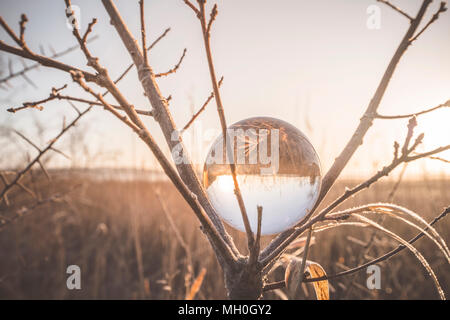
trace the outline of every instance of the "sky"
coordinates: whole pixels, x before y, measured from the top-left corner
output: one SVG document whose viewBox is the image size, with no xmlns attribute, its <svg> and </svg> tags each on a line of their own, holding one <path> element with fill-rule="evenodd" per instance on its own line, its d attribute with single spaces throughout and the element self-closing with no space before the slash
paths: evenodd
<svg viewBox="0 0 450 320">
<path fill-rule="evenodd" d="M 318 153 L 325 173 L 351 136 L 376 89 L 386 67 L 409 25 L 408 20 L 387 6 L 373 0 L 331 0 L 315 1 L 293 0 L 274 1 L 262 0 L 218 0 L 219 14 L 213 26 L 211 42 L 217 74 L 224 77 L 221 92 L 228 124 L 253 116 L 271 116 L 290 122 L 306 134 Z M 177 73 L 157 80 L 165 97 L 171 95 L 170 110 L 178 127 L 183 127 L 212 91 L 199 22 L 182 0 L 146 0 L 147 37 L 149 42 L 156 38 L 169 26 L 172 31 L 150 52 L 149 61 L 155 72 L 163 72 L 173 67 L 181 56 L 183 49 L 187 47 L 187 55 Z M 435 106 L 450 99 L 450 13 L 446 12 L 408 50 L 398 66 L 378 111 L 385 115 L 411 113 Z M 114 166 L 152 168 L 156 163 L 150 151 L 129 129 L 101 108 L 96 108 L 57 146 L 72 155 L 72 162 L 54 155 L 52 162 L 54 166 L 84 165 L 94 167 Z M 47 97 L 51 88 L 68 84 L 65 94 L 88 97 L 64 72 L 40 67 L 27 75 L 38 85 L 37 89 L 25 84 L 22 78 L 11 81 L 12 89 L 0 91 L 0 125 L 20 130 L 42 146 L 60 130 L 64 120 L 68 122 L 76 115 L 68 104 L 60 101 L 47 104 L 43 111 L 27 110 L 14 114 L 6 112 L 7 108 Z M 39 1 L 0 1 L 0 15 L 17 31 L 21 12 L 29 17 L 25 38 L 33 50 L 38 51 L 41 44 L 50 55 L 49 45 L 58 52 L 74 45 L 75 40 L 66 24 L 64 1 L 45 0 Z M 343 174 L 347 176 L 367 176 L 391 161 L 394 140 L 403 141 L 406 131 L 407 119 L 401 120 L 377 120 Z M 91 51 L 109 71 L 113 78 L 117 77 L 132 60 L 117 35 L 100 1 L 79 0 L 71 2 L 80 8 L 81 28 L 85 29 L 93 17 L 99 18 L 93 32 L 101 37 L 89 45 Z M 186 132 L 185 139 L 195 161 L 200 165 L 204 160 L 210 144 L 220 131 L 220 124 L 215 105 L 212 101 L 193 128 Z M 450 142 L 450 108 L 419 117 L 417 132 L 425 132 L 424 142 L 419 151 L 425 151 Z M 133 70 L 119 86 L 127 98 L 139 108 L 149 110 L 150 106 Z M 140 29 L 138 1 L 115 0 L 117 7 L 136 38 L 140 40 Z M 449 176 L 449 165 L 436 160 L 421 160 L 407 169 L 410 175 L 426 173 Z M 2 144 L 3 154 L 0 165 L 9 166 L 29 151 L 23 142 Z M 394 4 L 415 17 L 422 0 L 392 0 Z M 75 51 L 58 59 L 89 71 L 81 52 Z M 154 136 L 165 146 L 159 127 L 152 118 L 146 118 L 145 122 Z M 12 59 L 14 71 L 23 67 L 20 59 L 0 53 L 4 76 L 8 58 Z M 379 29 L 368 28 L 374 4 L 380 11 Z M 428 21 L 439 6 L 439 1 L 434 1 L 423 21 Z M 12 44 L 4 31 L 0 29 L 0 39 Z M 14 137 L 3 129 L 1 138 Z M 450 160 L 450 151 L 440 155 Z M 217 2 L 208 0 L 208 9 Z"/>
</svg>

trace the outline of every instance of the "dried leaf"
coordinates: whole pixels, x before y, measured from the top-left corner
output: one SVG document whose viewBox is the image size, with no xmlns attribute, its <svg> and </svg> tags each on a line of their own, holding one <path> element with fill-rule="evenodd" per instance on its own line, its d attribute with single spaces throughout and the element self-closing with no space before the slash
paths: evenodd
<svg viewBox="0 0 450 320">
<path fill-rule="evenodd" d="M 311 284 L 313 284 L 316 295 L 317 300 L 329 300 L 330 298 L 329 293 L 329 289 L 328 280 L 323 280 L 321 281 L 316 281 Z M 307 261 L 306 264 L 306 270 L 309 272 L 310 278 L 316 278 L 326 276 L 326 272 L 325 271 L 320 264 L 311 261 Z"/>
<path fill-rule="evenodd" d="M 292 299 L 294 299 L 301 283 L 303 280 L 303 275 L 301 275 L 301 264 L 302 260 L 296 257 L 292 257 L 286 269 L 285 274 L 285 281 L 289 297 Z M 329 300 L 329 289 L 328 280 L 324 280 L 318 281 L 312 283 L 316 296 L 317 300 Z M 320 264 L 310 261 L 306 261 L 305 271 L 308 275 L 308 278 L 314 278 L 321 277 L 326 275 L 326 273 Z"/>
</svg>

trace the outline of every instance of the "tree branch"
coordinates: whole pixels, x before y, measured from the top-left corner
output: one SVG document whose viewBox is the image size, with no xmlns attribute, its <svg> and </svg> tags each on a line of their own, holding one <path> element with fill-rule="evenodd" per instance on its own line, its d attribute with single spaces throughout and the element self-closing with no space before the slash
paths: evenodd
<svg viewBox="0 0 450 320">
<path fill-rule="evenodd" d="M 103 104 L 97 101 L 84 99 L 72 96 L 65 95 L 61 95 L 58 91 L 66 87 L 57 89 L 53 88 L 51 93 L 50 93 L 49 97 L 38 101 L 32 102 L 24 102 L 21 107 L 7 109 L 8 112 L 14 113 L 25 109 L 34 108 L 42 111 L 44 109 L 41 105 L 50 101 L 55 100 L 63 100 L 79 102 L 93 106 L 103 106 Z M 149 116 L 153 116 L 152 111 L 148 111 L 139 109 L 135 109 L 136 113 L 142 115 Z M 120 110 L 124 110 L 122 106 L 118 105 L 110 105 L 114 108 Z"/>
<path fill-rule="evenodd" d="M 192 201 L 192 192 L 196 197 L 219 233 L 227 248 L 228 247 L 227 251 L 232 250 L 235 256 L 238 252 L 214 209 L 210 203 L 205 191 L 200 182 L 193 167 L 180 135 L 174 139 L 174 133 L 178 132 L 168 109 L 167 101 L 163 97 L 155 80 L 154 75 L 150 67 L 147 69 L 144 63 L 142 54 L 133 37 L 121 17 L 115 6 L 111 0 L 101 0 L 111 19 L 112 23 L 122 40 L 138 70 L 138 76 L 147 97 L 153 107 L 154 118 L 158 123 L 171 150 L 180 150 L 183 161 L 175 165 L 183 182 L 183 186 L 186 187 L 185 183 L 189 186 L 190 192 L 187 201 Z M 221 249 L 217 247 L 217 239 L 212 239 L 215 248 Z M 232 265 L 231 259 L 228 259 L 227 263 Z M 219 250 L 218 254 L 222 254 Z M 204 231 L 209 232 L 209 230 Z"/>
<path fill-rule="evenodd" d="M 210 95 L 206 100 L 202 106 L 192 117 L 183 128 L 182 131 L 183 132 L 189 128 L 192 124 L 198 117 L 206 108 L 206 107 L 209 103 L 214 97 L 214 91 L 212 91 Z M 220 88 L 222 84 L 224 78 L 222 76 L 220 80 L 219 79 L 218 87 Z"/>
<path fill-rule="evenodd" d="M 446 2 L 442 1 L 437 11 L 432 17 L 429 21 L 414 37 L 409 40 L 410 42 L 411 43 L 418 39 L 421 34 L 434 22 L 439 19 L 440 13 L 447 11 Z"/>
<path fill-rule="evenodd" d="M 12 70 L 10 67 L 10 73 L 9 75 L 5 77 L 0 79 L 0 84 L 5 83 L 14 78 L 18 76 L 22 76 L 29 71 L 36 69 L 41 65 L 40 63 L 36 63 L 29 66 L 25 67 L 21 70 L 16 72 L 12 72 Z M 54 54 L 50 56 L 51 60 L 65 55 L 79 48 L 79 47 L 80 46 L 76 45 L 68 48 L 64 50 L 59 52 L 55 52 Z M 98 38 L 98 36 L 94 36 L 87 40 L 87 43 L 93 41 Z"/>
<path fill-rule="evenodd" d="M 377 0 L 377 1 L 385 4 L 393 9 L 402 15 L 407 18 L 411 21 L 415 20 L 409 15 L 396 6 L 395 6 L 388 1 L 384 0 Z"/>
<path fill-rule="evenodd" d="M 322 220 L 332 210 L 349 198 L 364 189 L 368 187 L 383 177 L 388 175 L 392 171 L 400 164 L 412 161 L 417 159 L 422 158 L 450 149 L 450 145 L 438 148 L 431 151 L 413 156 L 409 156 L 423 140 L 424 135 L 420 134 L 415 140 L 412 146 L 409 145 L 416 122 L 415 118 L 411 118 L 408 124 L 408 132 L 405 138 L 405 141 L 401 149 L 402 153 L 399 157 L 398 152 L 399 147 L 398 143 L 394 143 L 394 158 L 390 164 L 377 172 L 375 175 L 355 187 L 351 189 L 347 189 L 344 193 L 310 220 L 302 225 L 292 230 L 292 231 L 284 241 L 280 243 L 275 247 L 268 246 L 261 254 L 261 261 L 260 263 L 263 268 L 270 263 L 271 260 L 279 256 L 289 244 L 309 227 Z"/>
<path fill-rule="evenodd" d="M 380 119 L 398 119 L 416 117 L 436 110 L 442 108 L 446 107 L 450 107 L 450 100 L 446 101 L 446 102 L 434 107 L 421 111 L 414 113 L 402 115 L 381 115 L 377 113 L 376 113 L 374 117 Z"/>
<path fill-rule="evenodd" d="M 0 194 L 0 199 L 2 199 L 13 186 L 17 184 L 20 180 L 35 164 L 39 162 L 43 155 L 48 151 L 53 149 L 53 146 L 59 139 L 62 136 L 72 127 L 76 124 L 78 120 L 82 117 L 88 112 L 89 112 L 91 108 L 88 108 L 82 112 L 67 126 L 63 128 L 57 136 L 55 136 L 45 148 L 41 150 L 38 148 L 40 150 L 38 155 L 22 170 L 18 172 L 12 182 L 6 185 Z"/>
<path fill-rule="evenodd" d="M 178 62 L 173 68 L 166 72 L 155 74 L 155 76 L 156 78 L 166 76 L 176 72 L 179 68 L 185 57 L 187 51 L 186 47 L 183 51 L 182 55 L 179 60 Z"/>
<path fill-rule="evenodd" d="M 212 242 L 220 251 L 224 260 L 231 265 L 235 260 L 234 254 L 223 240 L 209 218 L 206 214 L 198 201 L 196 196 L 191 192 L 176 173 L 169 161 L 165 156 L 152 136 L 144 129 L 140 127 L 126 117 L 119 114 L 115 108 L 114 108 L 106 102 L 101 94 L 96 93 L 83 81 L 83 77 L 81 73 L 72 72 L 73 80 L 79 84 L 85 91 L 92 95 L 103 104 L 106 109 L 112 113 L 119 119 L 133 130 L 150 148 L 161 165 L 164 171 L 177 189 L 185 199 L 192 209 L 201 223 L 205 231 L 209 236 Z"/>
<path fill-rule="evenodd" d="M 230 160 L 229 164 L 234 184 L 234 190 L 239 206 L 245 229 L 247 237 L 249 253 L 254 245 L 254 236 L 250 226 L 248 215 L 245 206 L 237 178 L 237 171 L 235 162 L 230 158 L 233 153 L 232 148 L 233 144 L 227 130 L 227 125 L 217 80 L 211 52 L 210 41 L 210 36 L 206 22 L 205 11 L 205 0 L 197 0 L 200 8 L 200 14 L 198 15 L 201 25 L 206 55 L 212 84 L 219 117 L 222 130 L 223 142 L 223 147 L 226 154 L 226 159 Z"/>
<path fill-rule="evenodd" d="M 30 52 L 32 51 L 27 51 L 9 45 L 0 40 L 0 51 L 2 51 L 31 60 L 35 61 L 44 66 L 61 70 L 69 73 L 71 71 L 78 71 L 82 72 L 86 80 L 90 82 L 95 82 L 97 77 L 93 74 L 86 71 L 81 70 L 75 67 L 68 65 L 47 57 Z M 1 22 L 1 16 L 0 19 Z"/>
<path fill-rule="evenodd" d="M 254 245 L 251 249 L 250 253 L 248 254 L 250 255 L 249 260 L 249 265 L 252 266 L 256 264 L 258 259 L 260 249 L 261 231 L 262 217 L 263 207 L 261 206 L 257 206 L 257 213 L 258 217 L 257 224 L 257 231 L 255 240 Z"/>
<path fill-rule="evenodd" d="M 362 143 L 365 135 L 373 123 L 373 116 L 376 112 L 379 106 L 393 74 L 401 58 L 411 44 L 410 39 L 417 29 L 427 9 L 432 0 L 424 0 L 416 16 L 410 25 L 391 60 L 380 82 L 376 91 L 359 123 L 359 124 L 349 141 L 326 174 L 323 179 L 319 196 L 314 208 L 310 212 L 301 223 L 304 223 L 314 214 L 315 210 L 321 202 L 355 152 Z M 296 238 L 291 236 L 298 233 L 291 229 L 280 234 L 263 250 L 262 255 L 267 256 L 288 239 L 294 240 Z"/>
</svg>

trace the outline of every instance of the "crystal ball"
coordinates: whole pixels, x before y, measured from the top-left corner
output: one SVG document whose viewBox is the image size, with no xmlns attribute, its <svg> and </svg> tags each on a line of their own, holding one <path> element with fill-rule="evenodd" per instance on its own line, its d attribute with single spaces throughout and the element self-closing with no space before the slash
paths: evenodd
<svg viewBox="0 0 450 320">
<path fill-rule="evenodd" d="M 262 206 L 261 234 L 266 235 L 279 233 L 296 225 L 307 215 L 314 206 L 319 194 L 321 183 L 321 171 L 319 158 L 314 148 L 306 136 L 294 126 L 282 120 L 268 117 L 253 117 L 235 123 L 227 128 L 227 143 L 224 145 L 222 134 L 214 141 L 207 155 L 203 171 L 203 183 L 212 204 L 222 219 L 231 226 L 241 231 L 245 231 L 242 215 L 237 201 L 233 179 L 230 168 L 230 163 L 235 163 L 237 179 L 252 230 L 256 234 L 258 218 L 257 206 Z"/>
</svg>

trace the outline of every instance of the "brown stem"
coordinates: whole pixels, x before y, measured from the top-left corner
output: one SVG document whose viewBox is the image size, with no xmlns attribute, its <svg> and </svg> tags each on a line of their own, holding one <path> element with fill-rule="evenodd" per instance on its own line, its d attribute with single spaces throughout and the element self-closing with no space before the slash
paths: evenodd
<svg viewBox="0 0 450 320">
<path fill-rule="evenodd" d="M 227 130 L 227 125 L 225 117 L 224 110 L 219 89 L 214 66 L 210 44 L 210 35 L 208 32 L 208 27 L 206 23 L 205 10 L 205 1 L 198 1 L 200 8 L 200 12 L 199 17 L 201 24 L 204 43 L 209 70 L 219 117 L 221 125 L 222 131 L 224 150 L 226 150 L 226 157 L 227 161 L 230 161 L 230 168 L 234 185 L 235 193 L 241 213 L 248 241 L 248 250 L 251 251 L 254 244 L 254 236 L 250 226 L 248 215 L 245 206 L 237 178 L 237 172 L 235 163 L 231 158 L 233 153 L 232 148 L 233 144 Z"/>
</svg>

